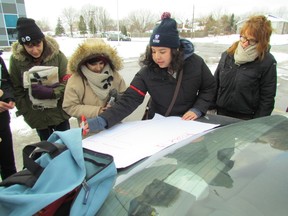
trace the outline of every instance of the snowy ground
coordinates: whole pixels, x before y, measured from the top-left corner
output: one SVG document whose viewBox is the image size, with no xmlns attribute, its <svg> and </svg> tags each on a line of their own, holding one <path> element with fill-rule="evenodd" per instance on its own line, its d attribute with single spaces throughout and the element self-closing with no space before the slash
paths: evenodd
<svg viewBox="0 0 288 216">
<path fill-rule="evenodd" d="M 17 118 L 15 114 L 16 109 L 10 111 L 11 117 L 11 129 L 12 129 L 14 145 L 16 149 L 15 153 L 16 157 L 17 167 L 20 168 L 22 162 L 20 158 L 22 149 L 21 147 L 23 144 L 27 144 L 39 141 L 35 131 L 30 128 L 24 121 L 22 116 Z M 149 38 L 132 38 L 132 42 L 107 42 L 116 47 L 120 56 L 122 56 L 125 62 L 134 61 L 138 59 L 138 58 L 145 50 L 146 45 L 148 44 Z M 232 35 L 228 36 L 220 36 L 203 38 L 199 38 L 191 39 L 192 42 L 196 44 L 198 43 L 217 44 L 224 44 L 231 45 L 235 41 L 239 39 L 239 35 Z M 56 38 L 60 45 L 60 48 L 65 54 L 68 58 L 73 52 L 80 42 L 81 43 L 84 39 L 82 38 L 69 38 L 61 37 L 63 38 Z M 288 55 L 287 51 L 285 52 L 272 52 L 278 63 L 281 64 L 281 73 L 285 73 L 284 77 L 288 78 Z M 271 40 L 271 45 L 288 45 L 288 35 L 272 35 Z M 9 58 L 11 54 L 10 52 L 4 52 L 2 56 L 5 61 L 7 66 L 9 65 Z M 214 72 L 217 65 L 217 63 L 207 63 L 211 71 Z M 77 127 L 75 120 L 72 117 L 71 122 L 72 127 Z M 211 56 L 211 58 L 218 58 L 221 56 Z M 278 74 L 278 76 L 283 76 L 283 74 Z"/>
</svg>

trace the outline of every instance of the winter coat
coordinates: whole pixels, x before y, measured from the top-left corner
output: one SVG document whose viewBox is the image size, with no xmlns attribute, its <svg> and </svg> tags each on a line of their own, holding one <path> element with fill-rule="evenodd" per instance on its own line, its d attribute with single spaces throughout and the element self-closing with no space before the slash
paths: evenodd
<svg viewBox="0 0 288 216">
<path fill-rule="evenodd" d="M 217 109 L 224 110 L 232 115 L 232 117 L 241 117 L 247 119 L 255 118 L 270 115 L 274 107 L 277 82 L 277 74 L 276 69 L 277 63 L 272 54 L 268 52 L 262 61 L 256 59 L 255 61 L 246 63 L 239 66 L 235 64 L 234 56 L 229 55 L 225 51 L 221 57 L 219 64 L 214 75 L 216 79 L 217 87 L 217 96 L 216 103 Z"/>
<path fill-rule="evenodd" d="M 0 96 L 0 101 L 4 101 L 4 102 L 8 103 L 11 101 L 15 101 L 13 91 L 12 85 L 10 77 L 4 61 L 1 56 L 0 58 L 0 65 L 1 63 L 0 70 L 1 75 L 0 78 L 3 80 L 0 80 L 0 88 L 3 92 L 3 94 L 4 95 Z"/>
<path fill-rule="evenodd" d="M 71 57 L 68 62 L 68 70 L 72 75 L 69 79 L 66 86 L 63 104 L 63 109 L 71 116 L 78 118 L 78 119 L 83 115 L 87 118 L 97 117 L 101 107 L 105 107 L 109 96 L 108 94 L 106 99 L 101 99 L 94 93 L 87 80 L 84 76 L 80 68 L 87 60 L 100 55 L 104 56 L 110 60 L 111 64 L 115 66 L 113 73 L 113 80 L 111 83 L 111 89 L 115 89 L 119 92 L 124 92 L 127 88 L 124 80 L 118 72 L 123 66 L 122 59 L 118 55 L 116 50 L 110 46 L 100 39 L 88 39 L 82 44 L 78 47 Z"/>
<path fill-rule="evenodd" d="M 145 66 L 136 74 L 131 83 L 129 88 L 125 92 L 118 103 L 115 104 L 114 109 L 109 109 L 101 114 L 99 115 L 107 121 L 107 129 L 119 122 L 131 113 L 142 103 L 147 92 L 151 95 L 151 101 L 148 118 L 152 118 L 156 112 L 157 113 L 164 116 L 170 104 L 173 97 L 177 82 L 177 80 L 167 72 L 167 68 L 157 70 Z M 195 54 L 193 45 L 190 41 L 181 39 L 181 43 L 184 48 L 184 57 L 185 59 L 183 69 L 183 77 L 176 101 L 169 115 L 170 116 L 181 116 L 192 108 L 198 109 L 200 111 L 205 114 L 213 99 L 216 90 L 216 86 L 214 77 L 202 58 Z"/>
<path fill-rule="evenodd" d="M 49 126 L 55 126 L 70 118 L 62 109 L 62 104 L 65 87 L 65 77 L 67 69 L 67 59 L 65 55 L 59 50 L 59 46 L 56 40 L 51 37 L 45 36 L 46 46 L 44 42 L 44 47 L 43 52 L 40 58 L 42 58 L 40 64 L 39 63 L 36 65 L 47 66 L 57 66 L 59 69 L 59 77 L 60 85 L 52 90 L 56 98 L 59 98 L 58 103 L 56 108 L 43 109 L 35 109 L 32 104 L 29 98 L 28 89 L 23 88 L 23 73 L 31 68 L 37 64 L 33 62 L 33 59 L 26 51 L 23 45 L 22 45 L 17 41 L 12 44 L 12 54 L 10 58 L 10 64 L 9 68 L 11 79 L 13 84 L 17 110 L 18 110 L 16 114 L 18 116 L 23 115 L 25 122 L 32 128 L 41 129 L 45 129 Z"/>
<path fill-rule="evenodd" d="M 0 94 L 0 101 L 2 101 L 8 103 L 11 101 L 15 101 L 13 91 L 12 85 L 9 74 L 6 67 L 4 60 L 0 56 L 0 78 L 3 80 L 0 80 L 0 90 L 1 88 L 3 95 L 1 96 Z M 8 110 L 7 110 L 3 112 L 0 112 L 0 130 L 3 131 L 7 129 L 8 126 L 9 128 L 10 119 L 10 115 Z"/>
</svg>

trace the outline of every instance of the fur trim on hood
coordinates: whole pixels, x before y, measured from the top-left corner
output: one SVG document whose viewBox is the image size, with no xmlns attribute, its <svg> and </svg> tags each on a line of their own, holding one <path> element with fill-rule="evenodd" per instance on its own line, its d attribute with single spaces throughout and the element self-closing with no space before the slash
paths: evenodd
<svg viewBox="0 0 288 216">
<path fill-rule="evenodd" d="M 86 39 L 82 44 L 81 43 L 69 59 L 68 64 L 68 73 L 81 73 L 81 66 L 88 60 L 95 57 L 100 56 L 104 56 L 109 59 L 109 60 L 113 65 L 115 69 L 115 71 L 120 71 L 123 67 L 123 62 L 122 58 L 120 58 L 117 52 L 116 48 L 112 48 L 109 44 L 105 43 L 102 39 L 92 38 L 88 38 L 90 39 Z"/>
<path fill-rule="evenodd" d="M 55 57 L 55 55 L 58 55 L 59 53 L 59 45 L 55 39 L 49 36 L 45 36 L 46 44 L 47 44 L 45 48 L 43 55 L 42 53 L 43 61 L 45 62 L 49 61 Z M 27 55 L 27 52 L 25 50 L 24 46 L 22 45 L 17 41 L 15 41 L 12 45 L 12 54 L 14 57 L 16 59 L 20 61 L 26 61 L 28 53 Z"/>
</svg>

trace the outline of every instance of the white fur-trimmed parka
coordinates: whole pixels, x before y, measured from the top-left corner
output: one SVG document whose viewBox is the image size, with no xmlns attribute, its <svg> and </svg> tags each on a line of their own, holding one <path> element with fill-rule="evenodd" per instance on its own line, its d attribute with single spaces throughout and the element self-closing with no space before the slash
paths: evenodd
<svg viewBox="0 0 288 216">
<path fill-rule="evenodd" d="M 98 116 L 102 106 L 104 108 L 106 104 L 109 99 L 109 94 L 106 98 L 102 99 L 93 91 L 89 84 L 89 83 L 81 70 L 81 66 L 89 59 L 99 56 L 103 56 L 108 60 L 109 64 L 107 64 L 112 72 L 113 80 L 110 89 L 116 89 L 120 93 L 126 91 L 126 85 L 124 80 L 118 71 L 123 68 L 123 62 L 122 58 L 118 55 L 117 50 L 106 43 L 102 39 L 90 38 L 81 43 L 69 59 L 68 64 L 68 72 L 72 75 L 69 79 L 65 91 L 63 104 L 63 108 L 68 115 L 75 117 L 79 119 L 83 114 L 87 118 L 92 118 Z"/>
</svg>

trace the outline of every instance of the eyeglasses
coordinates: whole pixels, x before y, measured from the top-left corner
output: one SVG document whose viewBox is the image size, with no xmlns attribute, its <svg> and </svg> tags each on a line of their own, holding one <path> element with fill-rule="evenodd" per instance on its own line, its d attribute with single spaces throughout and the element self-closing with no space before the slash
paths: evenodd
<svg viewBox="0 0 288 216">
<path fill-rule="evenodd" d="M 254 39 L 248 39 L 248 38 L 244 36 L 240 36 L 240 41 L 243 43 L 247 42 L 247 40 L 249 45 L 254 45 L 258 43 L 258 41 Z"/>
</svg>

